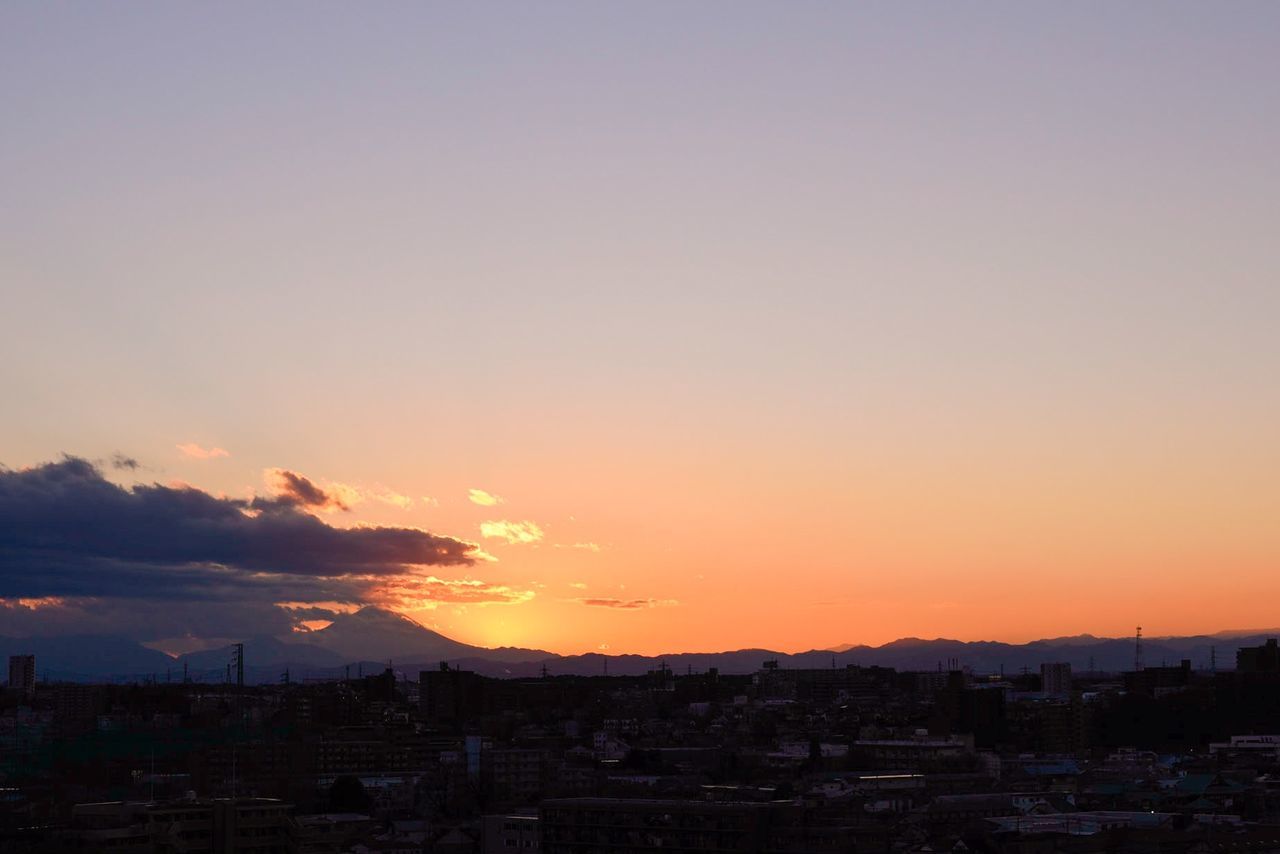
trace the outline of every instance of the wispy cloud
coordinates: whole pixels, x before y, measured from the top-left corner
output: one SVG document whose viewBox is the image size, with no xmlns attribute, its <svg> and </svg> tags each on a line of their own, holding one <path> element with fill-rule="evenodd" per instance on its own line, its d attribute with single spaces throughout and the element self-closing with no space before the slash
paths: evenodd
<svg viewBox="0 0 1280 854">
<path fill-rule="evenodd" d="M 505 585 L 489 583 L 476 579 L 446 580 L 433 576 L 401 576 L 377 588 L 374 594 L 382 604 L 405 609 L 433 609 L 442 604 L 511 605 L 528 602 L 535 597 L 535 591 L 518 589 Z"/>
<path fill-rule="evenodd" d="M 220 447 L 216 447 L 206 448 L 194 442 L 177 444 L 176 448 L 182 453 L 189 458 L 205 460 L 231 456 L 228 451 Z"/>
<path fill-rule="evenodd" d="M 371 501 L 407 510 L 415 504 L 413 498 L 381 485 L 370 487 L 354 485 L 335 481 L 325 481 L 321 484 L 295 472 L 278 468 L 269 468 L 264 471 L 264 479 L 273 495 L 273 501 L 329 512 L 337 510 L 349 511 L 356 505 Z"/>
<path fill-rule="evenodd" d="M 673 599 L 631 599 L 627 600 L 615 598 L 580 598 L 575 600 L 580 604 L 593 607 L 601 607 L 625 610 L 637 610 L 659 607 L 678 606 L 679 602 Z"/>
<path fill-rule="evenodd" d="M 468 498 L 472 503 L 480 506 L 489 507 L 495 506 L 504 503 L 505 499 L 497 495 L 489 493 L 484 490 L 472 488 L 468 492 Z"/>
<path fill-rule="evenodd" d="M 500 538 L 511 544 L 527 544 L 539 542 L 544 538 L 544 532 L 536 523 L 527 520 L 523 521 L 494 520 L 480 523 L 480 530 L 483 538 Z"/>
<path fill-rule="evenodd" d="M 354 504 L 362 500 L 360 494 L 353 488 L 343 484 L 331 483 L 322 487 L 305 476 L 295 472 L 279 468 L 269 468 L 264 471 L 264 478 L 273 494 L 273 501 L 300 507 L 330 511 L 334 510 L 349 511 Z"/>
<path fill-rule="evenodd" d="M 595 553 L 601 552 L 602 548 L 600 545 L 593 542 L 578 542 L 570 544 L 555 544 L 553 548 L 562 549 L 570 549 L 588 551 Z"/>
<path fill-rule="evenodd" d="M 367 488 L 361 490 L 362 496 L 374 501 L 406 510 L 412 508 L 414 504 L 414 499 L 408 495 L 402 494 L 381 485 Z"/>
<path fill-rule="evenodd" d="M 114 469 L 118 470 L 137 471 L 141 466 L 138 460 L 122 453 L 116 452 L 111 455 L 110 462 Z"/>
<path fill-rule="evenodd" d="M 583 590 L 587 589 L 587 584 L 583 582 L 569 582 L 568 586 L 575 589 Z"/>
</svg>

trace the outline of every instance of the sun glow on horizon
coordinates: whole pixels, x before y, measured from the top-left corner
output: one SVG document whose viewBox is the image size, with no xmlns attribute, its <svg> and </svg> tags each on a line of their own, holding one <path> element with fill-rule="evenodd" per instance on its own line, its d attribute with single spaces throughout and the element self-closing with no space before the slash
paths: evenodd
<svg viewBox="0 0 1280 854">
<path fill-rule="evenodd" d="M 351 3 L 316 6 L 299 16 L 280 4 L 145 4 L 0 4 L 0 99 L 15 117 L 0 135 L 0 277 L 6 323 L 0 339 L 0 487 L 1 635 L 306 636 L 294 630 L 370 607 L 420 616 L 457 641 L 566 651 L 799 650 L 912 636 L 1015 641 L 1082 633 L 1123 638 L 1139 623 L 1173 635 L 1269 624 L 1280 590 L 1280 334 L 1280 244 L 1273 238 L 1280 190 L 1279 4 L 1107 4 L 1013 4 L 983 16 L 963 4 L 734 4 L 557 4 L 396 4 L 373 16 Z"/>
</svg>

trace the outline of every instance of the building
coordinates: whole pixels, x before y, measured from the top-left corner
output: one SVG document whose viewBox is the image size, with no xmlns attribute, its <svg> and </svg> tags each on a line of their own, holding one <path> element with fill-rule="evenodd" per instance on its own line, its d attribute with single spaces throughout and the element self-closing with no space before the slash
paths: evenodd
<svg viewBox="0 0 1280 854">
<path fill-rule="evenodd" d="M 373 832 L 376 826 L 370 816 L 357 813 L 325 813 L 297 817 L 297 843 L 294 849 L 300 854 L 338 854 L 351 850 L 356 843 Z"/>
<path fill-rule="evenodd" d="M 1238 649 L 1236 669 L 1240 672 L 1247 673 L 1280 673 L 1280 644 L 1276 638 L 1271 638 L 1263 645 L 1255 647 L 1245 647 Z"/>
<path fill-rule="evenodd" d="M 31 654 L 11 655 L 9 659 L 9 689 L 28 695 L 33 694 L 35 689 L 35 656 Z"/>
<path fill-rule="evenodd" d="M 1042 684 L 1041 689 L 1043 693 L 1052 695 L 1065 696 L 1070 694 L 1072 686 L 1072 671 L 1069 663 L 1056 662 L 1058 663 L 1042 663 L 1040 667 Z"/>
<path fill-rule="evenodd" d="M 514 850 L 527 851 L 539 849 L 539 822 L 536 815 L 513 814 L 484 815 L 481 822 L 481 854 L 505 854 Z"/>
<path fill-rule="evenodd" d="M 477 719 L 484 712 L 484 678 L 473 672 L 455 669 L 442 662 L 437 671 L 421 671 L 419 688 L 420 710 L 427 721 L 440 724 L 454 724 Z"/>
<path fill-rule="evenodd" d="M 259 854 L 289 854 L 296 849 L 296 824 L 292 816 L 292 805 L 267 798 L 201 799 L 192 798 L 160 803 L 110 802 L 77 805 L 73 808 L 69 828 L 61 836 L 62 850 L 105 850 L 154 854 L 183 852 L 217 854 L 236 852 L 255 852 Z"/>
<path fill-rule="evenodd" d="M 155 851 L 166 852 L 254 852 L 261 854 L 284 854 L 293 850 L 297 827 L 292 817 L 292 806 L 279 800 L 264 798 L 211 799 L 209 800 L 182 800 L 151 806 L 148 810 L 150 835 Z"/>
<path fill-rule="evenodd" d="M 550 853 L 630 851 L 657 849 L 687 851 L 781 852 L 853 851 L 855 841 L 845 828 L 810 821 L 802 805 L 791 802 L 737 802 L 649 799 L 600 798 L 568 798 L 543 801 L 539 815 L 541 851 Z"/>
<path fill-rule="evenodd" d="M 1157 697 L 1184 690 L 1190 685 L 1192 677 L 1191 660 L 1183 659 L 1178 666 L 1147 667 L 1142 670 L 1123 673 L 1125 691 Z"/>
<path fill-rule="evenodd" d="M 482 750 L 480 760 L 482 783 L 487 795 L 501 803 L 534 804 L 540 799 L 546 787 L 551 756 L 549 751 L 533 748 L 500 748 Z"/>
<path fill-rule="evenodd" d="M 853 742 L 851 753 L 863 767 L 871 769 L 899 770 L 907 768 L 937 767 L 972 755 L 974 751 L 974 741 L 972 735 L 941 737 L 930 737 L 926 731 L 912 738 L 886 739 L 858 739 Z"/>
<path fill-rule="evenodd" d="M 952 684 L 946 689 L 938 693 L 935 711 L 936 722 L 930 725 L 941 734 L 954 733 L 971 733 L 976 747 L 991 748 L 1007 737 L 1007 716 L 1004 690 L 996 686 L 976 688 L 963 688 L 961 679 L 953 679 Z"/>
<path fill-rule="evenodd" d="M 892 689 L 896 674 L 892 669 L 877 667 L 864 668 L 851 664 L 841 668 L 786 669 L 775 667 L 764 667 L 752 679 L 759 687 L 761 695 L 767 698 L 794 700 L 813 703 L 828 703 L 853 699 L 873 701 Z"/>
<path fill-rule="evenodd" d="M 1272 762 L 1280 762 L 1280 735 L 1272 734 L 1232 735 L 1229 742 L 1212 742 L 1209 746 L 1210 755 L 1222 759 L 1242 758 L 1251 761 Z"/>
</svg>

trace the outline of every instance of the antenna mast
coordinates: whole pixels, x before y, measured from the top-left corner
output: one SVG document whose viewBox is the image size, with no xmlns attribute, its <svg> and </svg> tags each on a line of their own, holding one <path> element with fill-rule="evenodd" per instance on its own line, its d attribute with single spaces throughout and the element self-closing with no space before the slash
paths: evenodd
<svg viewBox="0 0 1280 854">
<path fill-rule="evenodd" d="M 1143 670 L 1142 626 L 1136 627 L 1135 642 L 1135 672 Z"/>
</svg>

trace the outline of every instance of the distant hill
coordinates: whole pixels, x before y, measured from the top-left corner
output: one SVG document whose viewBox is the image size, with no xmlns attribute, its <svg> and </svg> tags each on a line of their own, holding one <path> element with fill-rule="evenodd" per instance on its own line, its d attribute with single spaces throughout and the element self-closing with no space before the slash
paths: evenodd
<svg viewBox="0 0 1280 854">
<path fill-rule="evenodd" d="M 260 667 L 270 671 L 263 681 L 271 681 L 286 670 L 301 673 L 323 668 L 339 668 L 347 661 L 336 652 L 312 644 L 284 642 L 268 635 L 247 639 L 244 643 L 245 664 L 256 673 Z M 179 656 L 174 666 L 180 668 L 185 665 L 190 679 L 203 681 L 219 681 L 225 678 L 226 668 L 233 656 L 234 646 L 202 650 Z"/>
<path fill-rule="evenodd" d="M 246 680 L 255 683 L 279 681 L 287 671 L 291 679 L 326 678 L 378 672 L 390 662 L 397 674 L 414 679 L 419 671 L 436 669 L 441 662 L 496 677 L 533 677 L 545 672 L 555 675 L 641 675 L 664 664 L 676 672 L 702 672 L 714 667 L 729 675 L 758 671 L 765 660 L 777 660 L 783 668 L 819 668 L 878 665 L 903 670 L 935 670 L 953 659 L 979 673 L 1037 671 L 1043 662 L 1068 662 L 1075 670 L 1119 671 L 1133 669 L 1134 640 L 1077 635 L 1016 644 L 988 641 L 905 638 L 878 646 L 852 645 L 788 654 L 761 648 L 707 653 L 674 653 L 658 656 L 590 654 L 562 656 L 534 649 L 480 647 L 455 641 L 390 610 L 369 607 L 339 616 L 326 628 L 284 640 L 268 636 L 245 639 Z M 232 647 L 202 650 L 175 659 L 120 636 L 65 636 L 50 638 L 0 638 L 0 656 L 29 652 L 37 655 L 37 678 L 74 681 L 129 680 L 180 678 L 184 663 L 192 679 L 217 682 L 225 678 Z M 1233 670 L 1237 647 L 1261 645 L 1280 631 L 1225 632 L 1208 635 L 1143 639 L 1146 666 L 1172 665 L 1189 658 L 1197 669 L 1209 668 L 1211 651 L 1216 650 L 1217 669 Z"/>
<path fill-rule="evenodd" d="M 0 637 L 0 659 L 6 662 L 9 655 L 32 654 L 36 656 L 37 680 L 74 681 L 88 681 L 116 677 L 140 680 L 155 677 L 163 680 L 167 669 L 174 667 L 174 660 L 164 653 L 147 648 L 128 638 L 108 635 L 64 635 L 66 636 L 23 638 Z"/>
</svg>

